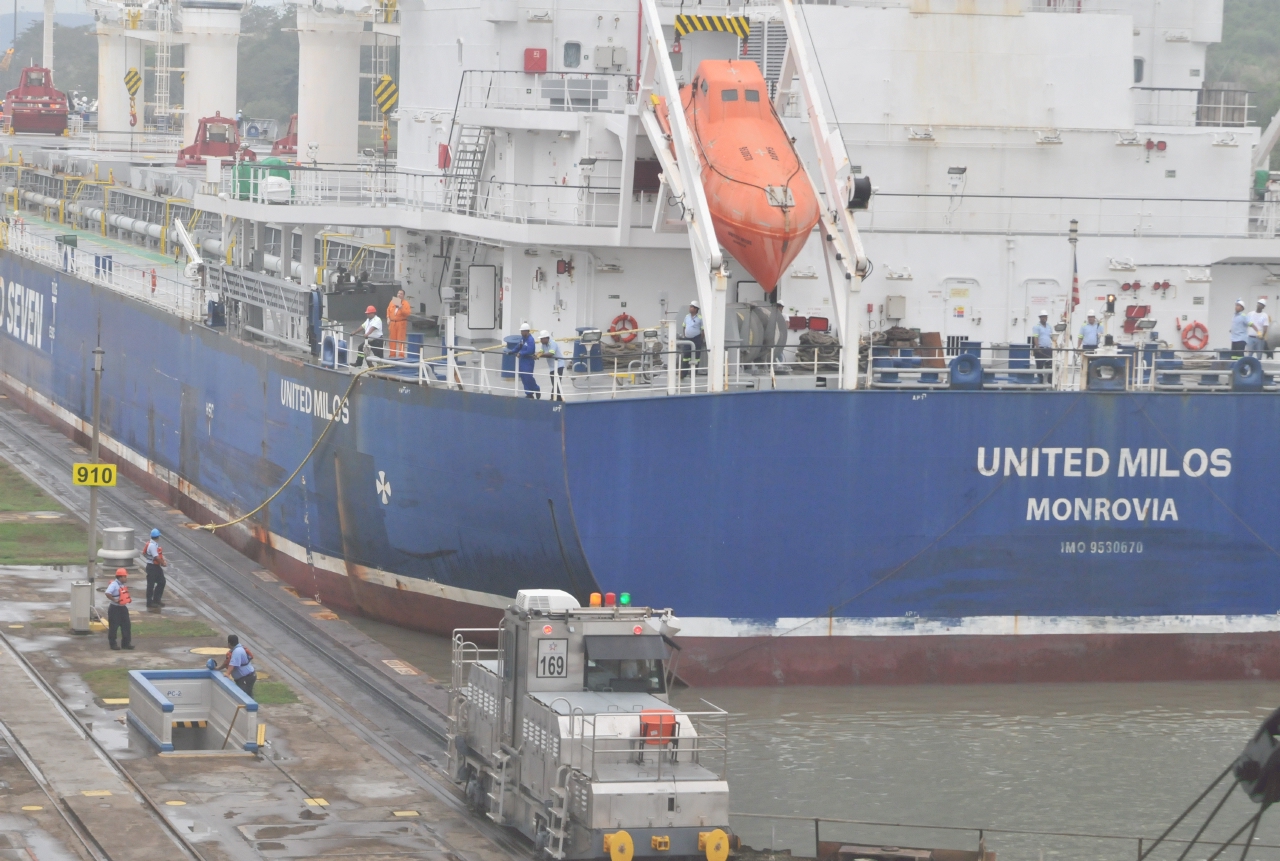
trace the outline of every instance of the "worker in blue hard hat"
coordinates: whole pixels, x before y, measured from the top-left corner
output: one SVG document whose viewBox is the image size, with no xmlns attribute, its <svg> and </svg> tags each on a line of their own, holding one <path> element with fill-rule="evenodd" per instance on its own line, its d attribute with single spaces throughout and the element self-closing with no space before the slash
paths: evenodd
<svg viewBox="0 0 1280 861">
<path fill-rule="evenodd" d="M 162 532 L 157 528 L 153 528 L 150 533 L 150 539 L 146 545 L 143 553 L 146 573 L 146 605 L 148 609 L 157 609 L 163 606 L 162 598 L 167 581 L 165 576 L 164 569 L 167 565 L 159 540 Z"/>
</svg>

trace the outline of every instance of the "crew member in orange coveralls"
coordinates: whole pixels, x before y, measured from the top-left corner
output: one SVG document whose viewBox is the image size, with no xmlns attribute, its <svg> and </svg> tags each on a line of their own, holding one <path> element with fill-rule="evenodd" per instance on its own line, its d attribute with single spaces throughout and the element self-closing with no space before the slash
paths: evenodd
<svg viewBox="0 0 1280 861">
<path fill-rule="evenodd" d="M 407 324 L 411 311 L 411 307 L 405 297 L 405 290 L 400 290 L 392 300 L 387 309 L 389 351 L 388 358 L 404 358 L 407 354 Z"/>
</svg>

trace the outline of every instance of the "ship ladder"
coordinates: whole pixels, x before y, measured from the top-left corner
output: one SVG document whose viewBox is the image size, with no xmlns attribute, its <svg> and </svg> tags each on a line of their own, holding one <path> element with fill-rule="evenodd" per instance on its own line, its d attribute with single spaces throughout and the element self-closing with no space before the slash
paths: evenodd
<svg viewBox="0 0 1280 861">
<path fill-rule="evenodd" d="M 505 824 L 503 818 L 503 810 L 505 795 L 505 788 L 507 773 L 507 766 L 511 757 L 504 751 L 498 751 L 495 756 L 499 766 L 497 788 L 495 797 L 491 782 L 491 789 L 487 796 L 489 801 L 487 814 L 489 818 L 500 824 Z M 497 815 L 493 813 L 496 805 Z"/>
<path fill-rule="evenodd" d="M 453 192 L 447 202 L 451 210 L 460 214 L 473 214 L 475 210 L 476 195 L 494 130 L 486 127 L 462 126 L 459 131 L 458 143 L 452 161 L 452 180 L 449 184 Z"/>
<path fill-rule="evenodd" d="M 564 843 L 568 835 L 568 812 L 570 797 L 568 786 L 568 778 L 571 772 L 570 766 L 562 765 L 558 768 L 555 783 L 550 790 L 556 801 L 548 810 L 548 833 L 550 837 L 545 850 L 549 856 L 559 861 L 565 858 Z"/>
</svg>

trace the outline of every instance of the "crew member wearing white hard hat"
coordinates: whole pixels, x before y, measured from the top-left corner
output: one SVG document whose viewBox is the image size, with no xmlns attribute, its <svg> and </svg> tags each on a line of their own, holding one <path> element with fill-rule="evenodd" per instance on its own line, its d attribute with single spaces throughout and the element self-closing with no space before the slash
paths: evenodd
<svg viewBox="0 0 1280 861">
<path fill-rule="evenodd" d="M 519 341 L 506 350 L 517 357 L 519 377 L 525 393 L 525 397 L 529 399 L 540 399 L 541 391 L 534 377 L 535 363 L 535 357 L 538 351 L 536 342 L 531 333 L 530 323 L 522 322 L 519 328 Z"/>
<path fill-rule="evenodd" d="M 1243 298 L 1236 299 L 1230 330 L 1232 357 L 1236 359 L 1242 358 L 1247 347 L 1248 331 L 1248 321 L 1249 315 L 1246 311 L 1246 307 Z"/>
<path fill-rule="evenodd" d="M 1091 352 L 1097 349 L 1102 340 L 1103 332 L 1103 325 L 1097 321 L 1096 311 L 1089 309 L 1087 316 L 1087 320 L 1081 327 L 1079 339 L 1079 346 L 1083 349 Z"/>
<path fill-rule="evenodd" d="M 1031 328 L 1034 341 L 1033 352 L 1036 362 L 1037 369 L 1048 369 L 1052 368 L 1053 330 L 1048 323 L 1049 314 L 1047 310 L 1041 308 L 1038 313 L 1038 322 Z M 1038 375 L 1039 383 L 1052 382 L 1052 375 Z"/>
<path fill-rule="evenodd" d="M 562 380 L 566 364 L 566 354 L 563 346 L 552 338 L 551 333 L 547 330 L 541 330 L 538 336 L 538 349 L 537 358 L 546 358 L 551 382 L 551 401 L 563 401 Z"/>
<path fill-rule="evenodd" d="M 688 344 L 680 344 L 681 360 L 681 379 L 687 377 L 690 363 L 694 366 L 695 372 L 706 346 L 704 330 L 704 319 L 701 314 L 698 300 L 694 299 L 689 303 L 689 311 L 684 319 L 680 338 L 684 341 L 692 342 L 692 346 Z"/>
<path fill-rule="evenodd" d="M 1265 298 L 1259 298 L 1256 304 L 1256 311 L 1249 314 L 1247 323 L 1248 327 L 1248 348 L 1249 354 L 1257 358 L 1263 358 L 1267 350 L 1266 341 L 1270 323 L 1269 316 L 1265 310 L 1267 305 Z"/>
</svg>

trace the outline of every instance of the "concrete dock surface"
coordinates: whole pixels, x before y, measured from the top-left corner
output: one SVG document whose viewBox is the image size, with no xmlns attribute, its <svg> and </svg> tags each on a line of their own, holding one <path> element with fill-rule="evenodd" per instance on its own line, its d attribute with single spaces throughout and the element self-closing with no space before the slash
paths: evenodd
<svg viewBox="0 0 1280 861">
<path fill-rule="evenodd" d="M 448 861 L 496 861 L 533 857 L 533 848 L 468 810 L 460 792 L 441 774 L 446 687 L 207 533 L 183 528 L 184 515 L 124 482 L 100 496 L 100 524 L 133 526 L 140 540 L 153 525 L 163 530 L 169 585 L 162 610 L 145 609 L 145 576 L 139 567 L 130 570 L 135 651 L 110 651 L 100 624 L 88 635 L 69 631 L 70 583 L 84 578 L 84 568 L 0 568 L 0 779 L 0 859 L 114 859 L 418 858 Z M 236 632 L 254 653 L 267 744 L 258 754 L 211 755 L 207 750 L 159 754 L 126 720 L 127 670 L 197 668 L 226 650 L 226 634 Z M 85 455 L 75 444 L 0 399 L 0 455 L 76 515 L 87 510 L 87 492 L 72 486 L 68 463 Z M 105 618 L 107 571 L 95 581 L 95 606 Z M 205 739 L 197 747 L 217 749 L 220 739 Z"/>
</svg>

